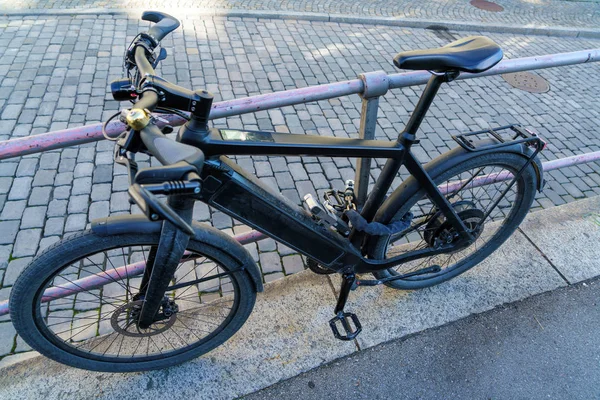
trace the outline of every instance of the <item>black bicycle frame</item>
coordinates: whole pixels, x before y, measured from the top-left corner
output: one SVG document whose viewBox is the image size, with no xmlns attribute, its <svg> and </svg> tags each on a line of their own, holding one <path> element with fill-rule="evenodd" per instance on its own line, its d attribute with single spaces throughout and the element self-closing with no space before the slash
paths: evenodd
<svg viewBox="0 0 600 400">
<path fill-rule="evenodd" d="M 442 83 L 454 79 L 456 74 L 432 75 L 404 131 L 399 136 L 397 142 L 286 134 L 272 132 L 213 129 L 208 134 L 195 136 L 191 135 L 180 137 L 182 142 L 196 146 L 202 150 L 207 157 L 203 173 L 202 199 L 209 205 L 281 242 L 325 266 L 340 272 L 355 272 L 360 273 L 386 269 L 408 261 L 443 253 L 469 245 L 473 238 L 454 209 L 437 187 L 419 162 L 410 151 L 411 146 L 416 143 L 415 134 Z M 360 251 L 367 235 L 355 231 L 351 232 L 349 240 L 315 221 L 309 213 L 270 188 L 223 155 L 259 155 L 276 155 L 384 158 L 388 160 L 361 212 L 368 221 L 372 221 L 402 164 L 419 181 L 432 201 L 443 213 L 459 234 L 459 240 L 453 244 L 415 251 L 384 260 L 366 259 Z"/>
</svg>

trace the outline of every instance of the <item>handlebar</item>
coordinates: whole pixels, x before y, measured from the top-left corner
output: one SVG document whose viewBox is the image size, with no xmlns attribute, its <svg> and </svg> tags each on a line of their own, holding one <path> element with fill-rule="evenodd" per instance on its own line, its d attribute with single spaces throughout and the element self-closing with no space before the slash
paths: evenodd
<svg viewBox="0 0 600 400">
<path fill-rule="evenodd" d="M 181 143 L 168 139 L 154 123 L 150 122 L 140 130 L 140 138 L 150 153 L 154 156 L 164 165 L 174 164 L 181 161 L 185 161 L 195 166 L 200 172 L 204 161 L 204 156 L 202 151 L 192 146 Z M 159 41 L 180 25 L 176 19 L 164 13 L 147 11 L 143 13 L 142 19 L 158 23 L 152 26 L 148 34 Z M 156 74 L 148 58 L 145 46 L 139 46 L 135 48 L 135 63 L 142 76 Z M 137 109 L 153 111 L 159 103 L 159 95 L 154 91 L 150 89 L 144 91 L 140 94 L 139 99 L 135 104 L 134 108 Z"/>
<path fill-rule="evenodd" d="M 139 46 L 135 48 L 135 63 L 142 77 L 148 75 L 155 75 L 154 69 L 149 61 L 147 57 L 146 50 L 143 46 Z"/>
<path fill-rule="evenodd" d="M 145 11 L 142 15 L 142 20 L 150 21 L 157 23 L 151 27 L 148 33 L 158 43 L 171 32 L 180 26 L 180 22 L 175 18 L 168 14 L 160 12 L 154 11 Z"/>
<path fill-rule="evenodd" d="M 155 119 L 151 114 L 159 105 L 184 106 L 186 101 L 197 107 L 194 93 L 170 84 L 155 75 L 154 67 L 160 58 L 155 59 L 153 53 L 161 40 L 181 24 L 175 19 L 167 14 L 156 12 L 143 12 L 142 20 L 155 22 L 148 32 L 138 35 L 126 52 L 125 65 L 128 71 L 133 68 L 137 68 L 138 72 L 135 86 L 128 77 L 129 89 L 122 90 L 123 80 L 117 82 L 117 96 L 113 95 L 116 100 L 127 100 L 138 97 L 132 108 L 121 113 L 122 120 L 130 127 L 129 136 L 123 137 L 119 142 L 119 148 L 116 153 L 127 159 L 126 151 L 136 152 L 141 151 L 148 152 L 158 160 L 164 167 L 147 168 L 139 172 L 130 170 L 130 197 L 151 220 L 167 220 L 189 235 L 193 234 L 193 228 L 167 204 L 162 204 L 153 193 L 182 195 L 200 193 L 200 176 L 204 162 L 204 153 L 196 147 L 167 138 L 163 132 L 155 123 Z M 131 162 L 120 162 L 130 167 Z M 146 185 L 158 182 L 162 185 Z M 140 147 L 139 139 L 144 144 Z M 172 180 L 167 179 L 172 176 Z"/>
<path fill-rule="evenodd" d="M 140 132 L 141 139 L 148 150 L 155 157 L 164 165 L 169 165 L 184 161 L 196 167 L 199 173 L 202 169 L 204 161 L 204 153 L 198 148 L 169 139 L 163 134 L 158 126 L 151 122 L 144 128 Z"/>
</svg>

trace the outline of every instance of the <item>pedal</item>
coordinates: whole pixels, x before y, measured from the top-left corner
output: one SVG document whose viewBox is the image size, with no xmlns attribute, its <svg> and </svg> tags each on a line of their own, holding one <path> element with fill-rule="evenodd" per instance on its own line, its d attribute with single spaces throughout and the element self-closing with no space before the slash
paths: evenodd
<svg viewBox="0 0 600 400">
<path fill-rule="evenodd" d="M 358 318 L 356 314 L 347 312 L 339 312 L 336 316 L 329 321 L 330 326 L 335 337 L 340 340 L 347 341 L 352 340 L 357 337 L 360 332 L 362 331 L 362 327 Z M 340 333 L 340 329 L 338 329 L 338 324 L 345 333 L 345 335 Z"/>
</svg>

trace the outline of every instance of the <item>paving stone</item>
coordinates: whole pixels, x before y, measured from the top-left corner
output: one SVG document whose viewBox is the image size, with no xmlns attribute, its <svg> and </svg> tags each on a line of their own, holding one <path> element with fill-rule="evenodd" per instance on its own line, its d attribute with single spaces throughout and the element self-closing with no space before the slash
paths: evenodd
<svg viewBox="0 0 600 400">
<path fill-rule="evenodd" d="M 47 214 L 50 217 L 64 216 L 66 215 L 67 207 L 68 202 L 65 200 L 52 200 L 49 204 Z"/>
<path fill-rule="evenodd" d="M 85 229 L 87 220 L 87 214 L 72 214 L 67 217 L 67 219 L 64 230 L 66 232 L 70 232 L 81 231 Z"/>
<path fill-rule="evenodd" d="M 42 205 L 46 205 L 49 203 L 51 194 L 53 190 L 53 187 L 34 187 L 29 198 L 29 206 Z M 54 191 L 56 194 L 57 187 Z"/>
<path fill-rule="evenodd" d="M 43 206 L 36 207 L 29 207 L 25 209 L 22 217 L 21 224 L 21 229 L 34 228 L 40 228 L 44 226 L 45 218 L 47 207 Z"/>
<path fill-rule="evenodd" d="M 273 273 L 269 273 L 264 275 L 264 282 L 267 283 L 273 282 L 280 279 L 284 278 L 286 276 L 281 272 L 277 272 Z"/>
<path fill-rule="evenodd" d="M 32 349 L 21 337 L 17 335 L 16 338 L 16 347 L 15 352 L 17 353 L 30 352 Z M 4 361 L 4 360 L 5 359 L 1 360 Z M 31 352 L 34 353 L 36 352 Z"/>
<path fill-rule="evenodd" d="M 129 195 L 125 192 L 120 192 L 111 194 L 110 207 L 110 212 L 121 211 L 128 211 L 130 208 L 129 199 Z"/>
<path fill-rule="evenodd" d="M 66 172 L 70 172 L 74 171 L 75 166 L 76 162 L 76 159 L 72 158 L 66 158 L 63 152 L 63 156 L 59 164 L 58 172 L 61 173 Z"/>
<path fill-rule="evenodd" d="M 55 217 L 53 218 L 49 218 L 46 222 L 44 232 L 44 236 L 61 235 L 63 232 L 64 225 L 65 221 L 64 222 L 64 217 Z"/>
<path fill-rule="evenodd" d="M 93 171 L 94 173 L 94 168 L 95 168 L 93 163 L 80 163 L 75 166 L 74 175 L 75 178 L 79 178 L 88 176 L 92 176 Z"/>
<path fill-rule="evenodd" d="M 0 322 L 0 356 L 8 354 L 11 352 L 15 344 L 15 340 L 16 332 L 11 322 Z"/>
<path fill-rule="evenodd" d="M 293 164 L 288 164 L 289 170 L 291 174 L 295 181 L 302 180 L 307 180 L 308 176 L 302 164 L 298 163 L 291 163 Z"/>
<path fill-rule="evenodd" d="M 3 177 L 11 177 L 15 176 L 18 163 L 13 162 L 3 161 L 0 165 L 0 176 Z"/>
<path fill-rule="evenodd" d="M 18 220 L 14 220 L 10 221 L 0 221 L 0 244 L 12 244 L 14 241 L 18 232 L 20 223 Z"/>
<path fill-rule="evenodd" d="M 301 271 L 305 269 L 304 263 L 302 257 L 299 255 L 291 255 L 282 258 L 283 262 L 283 266 L 286 274 L 287 275 L 293 274 Z"/>
<path fill-rule="evenodd" d="M 57 168 L 59 164 L 60 158 L 60 153 L 45 153 L 41 155 L 40 160 L 40 168 L 43 169 L 48 169 L 53 170 Z"/>
<path fill-rule="evenodd" d="M 71 185 L 73 181 L 73 173 L 71 172 L 64 172 L 57 174 L 57 175 L 55 179 L 55 186 L 58 186 Z"/>
<path fill-rule="evenodd" d="M 45 237 L 41 239 L 38 251 L 38 255 L 40 253 L 47 248 L 60 240 L 60 236 L 53 236 L 49 237 Z"/>
<path fill-rule="evenodd" d="M 91 221 L 95 219 L 100 218 L 107 217 L 110 212 L 110 205 L 109 201 L 101 201 L 92 203 L 89 207 L 89 220 Z"/>
<path fill-rule="evenodd" d="M 20 230 L 17 236 L 14 247 L 13 251 L 12 256 L 16 258 L 34 255 L 37 249 L 41 236 L 41 229 L 26 229 L 24 230 Z"/>
<path fill-rule="evenodd" d="M 1 194 L 5 194 L 9 193 L 10 190 L 13 183 L 13 179 L 9 177 L 0 177 L 0 192 Z"/>
<path fill-rule="evenodd" d="M 275 173 L 275 178 L 277 182 L 277 184 L 280 190 L 287 189 L 291 189 L 295 187 L 294 181 L 292 177 L 289 172 L 277 172 L 279 173 Z"/>
<path fill-rule="evenodd" d="M 92 178 L 90 177 L 85 177 L 81 178 L 78 178 L 74 179 L 73 184 L 72 193 L 73 195 L 90 194 L 92 187 Z"/>
<path fill-rule="evenodd" d="M 28 264 L 30 263 L 33 258 L 31 257 L 22 257 L 24 258 L 13 259 L 8 265 L 8 267 L 4 277 L 3 286 L 12 286 L 17 278 Z"/>
<path fill-rule="evenodd" d="M 92 187 L 91 197 L 92 201 L 109 200 L 111 195 L 111 185 L 109 184 L 94 184 Z"/>
<path fill-rule="evenodd" d="M 21 200 L 19 201 L 10 201 L 5 203 L 4 207 L 0 216 L 0 220 L 19 220 L 22 216 L 23 213 L 26 206 L 26 200 Z"/>
<path fill-rule="evenodd" d="M 232 219 L 228 216 L 225 214 L 221 212 L 214 212 L 211 219 L 215 228 L 216 227 L 218 229 L 222 229 L 231 228 L 233 223 Z"/>
<path fill-rule="evenodd" d="M 77 196 L 71 196 L 69 200 L 68 209 L 68 214 L 83 213 L 87 213 L 89 205 L 88 195 L 79 195 Z"/>
<path fill-rule="evenodd" d="M 11 188 L 9 193 L 8 191 L 8 200 L 20 200 L 28 198 L 31 190 L 31 186 L 34 178 L 28 177 L 21 177 L 19 178 L 15 178 Z"/>
<path fill-rule="evenodd" d="M 210 220 L 211 216 L 209 207 L 205 204 L 200 202 L 196 202 L 194 205 L 194 209 L 193 214 L 195 220 L 202 221 Z"/>
<path fill-rule="evenodd" d="M 266 162 L 259 162 L 255 163 L 255 167 L 257 177 L 273 176 L 273 171 L 272 171 L 270 163 L 265 161 Z"/>
<path fill-rule="evenodd" d="M 273 239 L 265 239 L 260 241 L 259 240 L 258 245 L 259 251 L 264 252 L 268 252 L 277 250 L 276 243 Z"/>
<path fill-rule="evenodd" d="M 274 272 L 282 272 L 281 258 L 277 252 L 269 252 L 265 253 L 260 253 L 259 258 L 260 256 L 260 264 L 263 274 Z"/>
<path fill-rule="evenodd" d="M 33 186 L 44 186 L 53 185 L 54 183 L 54 178 L 56 177 L 56 173 L 58 173 L 54 170 L 38 170 L 38 171 L 35 175 L 33 182 Z"/>
<path fill-rule="evenodd" d="M 93 174 L 93 184 L 102 183 L 109 183 L 113 181 L 112 165 L 99 165 L 94 169 Z"/>
</svg>

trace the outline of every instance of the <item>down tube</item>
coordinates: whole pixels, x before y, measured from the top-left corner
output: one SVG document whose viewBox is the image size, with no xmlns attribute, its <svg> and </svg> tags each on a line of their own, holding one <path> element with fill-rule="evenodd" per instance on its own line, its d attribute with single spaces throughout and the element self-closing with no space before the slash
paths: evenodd
<svg viewBox="0 0 600 400">
<path fill-rule="evenodd" d="M 360 259 L 359 253 L 343 238 L 329 229 L 317 224 L 307 212 L 267 186 L 255 177 L 242 169 L 225 156 L 217 160 L 207 162 L 205 170 L 209 176 L 204 177 L 205 182 L 213 182 L 209 185 L 204 185 L 203 198 L 208 204 L 220 210 L 233 218 L 254 228 L 328 267 L 338 269 L 354 260 Z"/>
</svg>

